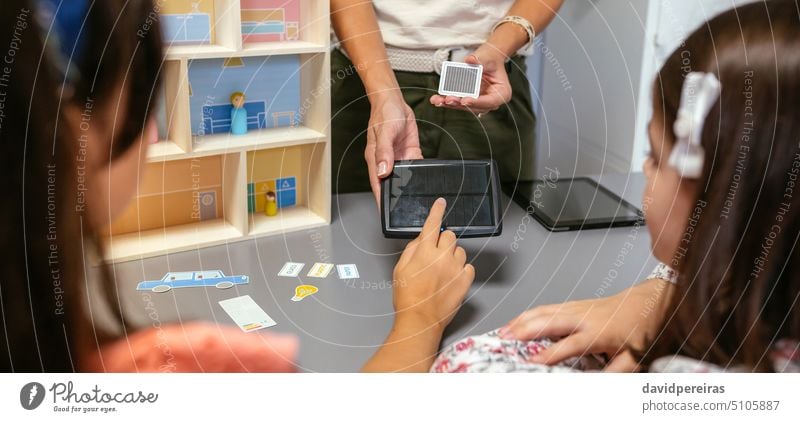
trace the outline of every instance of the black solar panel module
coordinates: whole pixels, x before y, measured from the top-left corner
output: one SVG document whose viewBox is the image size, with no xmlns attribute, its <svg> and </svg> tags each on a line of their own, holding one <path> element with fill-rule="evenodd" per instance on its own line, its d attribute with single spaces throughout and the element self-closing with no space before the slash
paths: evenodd
<svg viewBox="0 0 800 422">
<path fill-rule="evenodd" d="M 442 225 L 462 237 L 496 236 L 502 232 L 502 218 L 499 208 L 499 183 L 494 161 L 488 160 L 411 160 L 396 162 L 391 176 L 383 180 L 381 204 L 383 233 L 387 237 L 413 237 L 418 234 L 426 219 L 433 202 L 441 196 L 448 202 Z"/>
<path fill-rule="evenodd" d="M 444 83 L 444 88 L 448 91 L 470 93 L 474 91 L 476 82 L 475 78 L 477 74 L 477 69 L 473 68 L 451 67 L 450 68 Z"/>
</svg>

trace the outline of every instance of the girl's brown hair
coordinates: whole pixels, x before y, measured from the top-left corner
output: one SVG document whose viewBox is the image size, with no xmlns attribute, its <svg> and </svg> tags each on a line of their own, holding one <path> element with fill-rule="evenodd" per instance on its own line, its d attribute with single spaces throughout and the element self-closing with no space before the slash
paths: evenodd
<svg viewBox="0 0 800 422">
<path fill-rule="evenodd" d="M 770 353 L 776 341 L 783 338 L 800 340 L 800 251 L 796 248 L 800 227 L 800 12 L 796 0 L 772 0 L 745 5 L 726 12 L 701 25 L 668 59 L 660 71 L 654 85 L 654 118 L 664 123 L 666 143 L 673 143 L 672 129 L 680 101 L 681 90 L 686 73 L 697 71 L 714 73 L 721 82 L 721 94 L 705 121 L 701 142 L 706 154 L 703 175 L 694 182 L 698 191 L 697 204 L 672 264 L 681 273 L 661 333 L 638 355 L 645 367 L 658 357 L 679 354 L 725 366 L 743 366 L 752 370 L 771 371 Z"/>
<path fill-rule="evenodd" d="M 81 358 L 107 337 L 89 320 L 87 305 L 88 293 L 85 269 L 93 265 L 83 256 L 95 239 L 98 228 L 91 227 L 80 210 L 87 176 L 79 164 L 84 152 L 80 150 L 77 123 L 66 118 L 64 111 L 69 105 L 85 111 L 86 102 L 92 101 L 94 110 L 117 107 L 120 99 L 126 116 L 115 125 L 111 148 L 103 153 L 110 161 L 126 151 L 140 134 L 152 111 L 153 100 L 159 84 L 159 71 L 162 58 L 160 35 L 153 4 L 150 0 L 90 1 L 83 29 L 86 45 L 80 62 L 76 64 L 81 76 L 63 89 L 58 59 L 46 45 L 36 15 L 39 2 L 27 0 L 3 0 L 0 15 L 0 50 L 13 58 L 3 69 L 2 97 L 4 117 L 0 122 L 0 132 L 3 205 L 0 209 L 0 250 L 4 253 L 0 274 L 0 315 L 3 327 L 0 333 L 0 371 L 80 371 Z M 114 290 L 105 276 L 104 291 L 112 298 Z M 86 124 L 111 125 L 97 118 Z M 122 96 L 115 98 L 119 87 L 123 87 Z"/>
</svg>

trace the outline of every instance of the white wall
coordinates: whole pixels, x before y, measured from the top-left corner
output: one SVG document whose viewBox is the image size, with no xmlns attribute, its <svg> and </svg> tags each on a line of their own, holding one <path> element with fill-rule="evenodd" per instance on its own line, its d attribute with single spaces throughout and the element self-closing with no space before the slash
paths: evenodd
<svg viewBox="0 0 800 422">
<path fill-rule="evenodd" d="M 640 87 L 639 102 L 640 106 L 637 114 L 636 135 L 633 146 L 631 169 L 635 171 L 639 171 L 649 150 L 649 146 L 646 128 L 652 113 L 650 88 L 658 70 L 673 51 L 679 47 L 685 38 L 699 26 L 723 11 L 754 0 L 662 0 L 654 1 L 654 5 L 651 9 L 650 22 L 647 38 L 650 42 L 645 43 L 645 50 Z"/>
<path fill-rule="evenodd" d="M 545 173 L 545 167 L 557 168 L 563 176 L 639 171 L 647 150 L 646 123 L 650 115 L 650 86 L 655 73 L 667 55 L 699 24 L 721 11 L 748 0 L 566 0 L 557 17 L 538 40 L 535 57 L 529 60 L 529 73 L 533 94 L 541 103 L 538 111 L 536 172 L 539 176 Z"/>
<path fill-rule="evenodd" d="M 637 106 L 644 34 L 644 24 L 647 14 L 648 0 L 612 1 L 566 0 L 557 17 L 546 30 L 543 41 L 535 49 L 542 57 L 541 88 L 539 92 L 542 102 L 539 118 L 537 156 L 537 173 L 543 174 L 545 166 L 558 169 L 562 175 L 579 175 L 626 171 L 630 168 L 631 150 Z"/>
</svg>

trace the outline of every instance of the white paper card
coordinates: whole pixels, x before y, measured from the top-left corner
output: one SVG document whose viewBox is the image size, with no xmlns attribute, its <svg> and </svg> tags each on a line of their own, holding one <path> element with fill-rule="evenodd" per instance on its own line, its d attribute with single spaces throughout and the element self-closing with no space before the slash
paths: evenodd
<svg viewBox="0 0 800 422">
<path fill-rule="evenodd" d="M 312 267 L 310 271 L 308 272 L 307 276 L 311 277 L 320 278 L 324 278 L 328 276 L 334 266 L 333 264 L 323 263 L 315 263 Z"/>
<path fill-rule="evenodd" d="M 305 264 L 304 263 L 290 262 L 286 262 L 278 274 L 279 276 L 290 277 L 298 277 Z"/>
<path fill-rule="evenodd" d="M 355 279 L 359 278 L 359 274 L 357 268 L 355 264 L 342 264 L 336 266 L 338 274 L 340 279 Z"/>
<path fill-rule="evenodd" d="M 219 302 L 220 305 L 243 331 L 248 332 L 270 327 L 276 325 L 276 322 L 248 295 L 225 300 Z"/>
</svg>

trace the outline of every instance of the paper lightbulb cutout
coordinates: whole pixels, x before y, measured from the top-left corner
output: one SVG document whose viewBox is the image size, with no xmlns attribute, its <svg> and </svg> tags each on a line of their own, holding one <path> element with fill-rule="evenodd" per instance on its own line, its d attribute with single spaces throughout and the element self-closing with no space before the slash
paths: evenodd
<svg viewBox="0 0 800 422">
<path fill-rule="evenodd" d="M 319 289 L 315 286 L 309 285 L 298 285 L 295 290 L 295 296 L 290 299 L 293 301 L 300 301 L 306 297 L 310 296 L 318 292 Z"/>
</svg>

